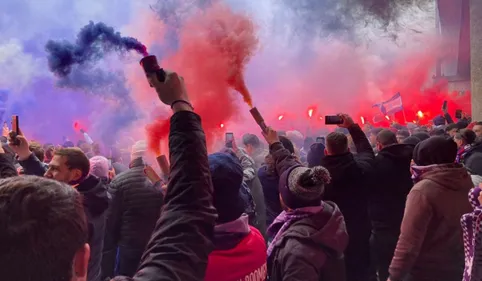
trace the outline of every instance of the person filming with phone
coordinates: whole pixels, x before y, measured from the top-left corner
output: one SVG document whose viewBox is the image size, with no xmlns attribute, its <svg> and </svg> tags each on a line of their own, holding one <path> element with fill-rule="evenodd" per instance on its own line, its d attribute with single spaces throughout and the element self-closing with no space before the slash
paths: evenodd
<svg viewBox="0 0 482 281">
<path fill-rule="evenodd" d="M 345 260 L 347 276 L 347 281 L 363 281 L 368 280 L 369 270 L 368 272 L 370 258 L 369 249 L 369 242 L 371 227 L 368 212 L 367 194 L 370 187 L 368 177 L 372 167 L 375 156 L 370 143 L 359 125 L 354 123 L 353 119 L 348 114 L 340 114 L 336 116 L 329 116 L 325 117 L 326 124 L 337 124 L 339 127 L 348 129 L 357 151 L 356 156 L 351 153 L 348 146 L 348 139 L 345 134 L 338 132 L 333 132 L 327 135 L 326 140 L 325 157 L 322 158 L 321 165 L 327 169 L 331 176 L 331 183 L 326 186 L 324 200 L 332 201 L 338 205 L 345 219 L 347 230 L 349 237 L 349 243 L 345 253 Z"/>
</svg>

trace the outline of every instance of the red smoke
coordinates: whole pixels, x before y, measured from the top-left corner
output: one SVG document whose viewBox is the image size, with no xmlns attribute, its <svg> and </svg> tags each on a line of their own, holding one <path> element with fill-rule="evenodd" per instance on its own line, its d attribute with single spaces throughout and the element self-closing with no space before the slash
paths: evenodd
<svg viewBox="0 0 482 281">
<path fill-rule="evenodd" d="M 215 141 L 216 137 L 221 137 L 224 132 L 220 127 L 220 123 L 226 122 L 238 114 L 235 98 L 231 93 L 231 87 L 238 89 L 251 107 L 251 99 L 247 90 L 243 89 L 244 82 L 243 77 L 244 68 L 257 47 L 257 40 L 255 27 L 250 18 L 242 14 L 236 13 L 226 6 L 218 4 L 194 16 L 185 23 L 180 33 L 180 48 L 177 53 L 163 61 L 162 65 L 177 72 L 184 77 L 188 93 L 195 110 L 202 118 L 203 128 L 207 135 L 208 147 Z M 169 130 L 169 123 L 167 119 L 158 118 L 151 124 L 147 126 L 148 147 L 156 154 L 160 154 L 159 144 L 161 140 L 167 138 Z"/>
</svg>

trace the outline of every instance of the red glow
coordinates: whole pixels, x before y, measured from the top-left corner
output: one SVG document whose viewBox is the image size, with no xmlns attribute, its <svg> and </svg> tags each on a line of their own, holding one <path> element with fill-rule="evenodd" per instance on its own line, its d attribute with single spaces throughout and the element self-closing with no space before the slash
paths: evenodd
<svg viewBox="0 0 482 281">
<path fill-rule="evenodd" d="M 224 124 L 222 122 L 220 125 L 220 128 L 224 128 Z"/>
<path fill-rule="evenodd" d="M 283 115 L 279 115 L 278 118 L 279 122 L 280 121 L 285 117 Z"/>
<path fill-rule="evenodd" d="M 419 110 L 417 113 L 417 115 L 419 118 L 423 118 L 424 116 L 423 112 Z"/>
<path fill-rule="evenodd" d="M 387 115 L 385 115 L 385 118 L 390 121 L 390 117 Z"/>
<path fill-rule="evenodd" d="M 360 118 L 363 125 L 365 124 L 365 119 L 362 115 Z"/>
<path fill-rule="evenodd" d="M 308 112 L 308 116 L 311 118 L 313 114 L 314 109 L 313 111 L 313 109 L 309 109 Z"/>
<path fill-rule="evenodd" d="M 239 114 L 239 109 L 235 100 L 230 93 L 230 88 L 234 88 L 243 94 L 245 101 L 250 104 L 249 94 L 244 86 L 244 68 L 257 48 L 258 42 L 255 26 L 250 17 L 242 13 L 235 12 L 225 5 L 219 3 L 211 6 L 201 13 L 197 13 L 185 22 L 179 33 L 180 48 L 173 54 L 162 61 L 162 65 L 169 69 L 173 69 L 184 78 L 186 89 L 190 94 L 191 101 L 203 121 L 203 126 L 206 136 L 208 149 L 212 148 L 213 142 L 223 134 L 219 120 L 227 122 L 233 117 Z M 169 131 L 169 121 L 165 117 L 156 120 L 146 128 L 149 149 L 155 153 L 159 151 L 159 142 L 163 139 L 167 139 Z M 224 106 L 212 106 L 213 100 Z"/>
</svg>

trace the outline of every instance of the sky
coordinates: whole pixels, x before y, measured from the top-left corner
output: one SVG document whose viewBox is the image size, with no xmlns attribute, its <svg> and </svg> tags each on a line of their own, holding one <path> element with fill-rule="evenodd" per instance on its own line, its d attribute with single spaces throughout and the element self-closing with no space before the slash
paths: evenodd
<svg viewBox="0 0 482 281">
<path fill-rule="evenodd" d="M 320 4 L 316 7 L 326 12 L 321 16 L 277 0 L 228 0 L 224 1 L 190 0 L 141 0 L 2 0 L 0 6 L 0 92 L 7 95 L 6 110 L 3 120 L 8 120 L 11 114 L 19 114 L 22 129 L 31 138 L 44 142 L 61 143 L 64 136 L 76 142 L 81 136 L 73 124 L 77 123 L 97 140 L 106 144 L 128 143 L 145 138 L 145 126 L 157 118 L 166 118 L 168 110 L 159 103 L 155 94 L 148 85 L 138 63 L 139 55 L 134 53 L 122 54 L 107 54 L 93 65 L 79 70 L 76 77 L 102 84 L 98 87 L 78 87 L 74 89 L 61 85 L 58 78 L 49 71 L 45 46 L 48 40 L 65 40 L 74 42 L 80 29 L 91 21 L 105 23 L 126 36 L 135 37 L 145 44 L 150 52 L 158 56 L 161 63 L 171 67 L 189 38 L 182 39 L 183 25 L 202 16 L 199 10 L 209 11 L 211 2 L 225 5 L 236 14 L 241 14 L 253 22 L 259 41 L 255 52 L 248 62 L 244 75 L 255 104 L 269 123 L 283 129 L 300 128 L 307 132 L 312 126 L 319 127 L 318 121 L 307 119 L 306 113 L 309 108 L 315 108 L 318 117 L 344 111 L 357 116 L 371 113 L 371 105 L 389 98 L 397 88 L 407 88 L 407 76 L 411 73 L 423 78 L 408 81 L 417 84 L 410 89 L 422 87 L 431 75 L 433 54 L 437 52 L 438 42 L 435 30 L 435 6 L 431 5 L 403 11 L 396 24 L 381 27 L 375 23 L 368 24 L 357 20 L 342 28 L 333 20 L 340 17 L 332 0 L 314 1 Z M 237 113 L 219 117 L 220 135 L 227 130 L 240 134 L 258 129 L 248 114 L 248 106 L 242 103 L 240 95 L 230 92 Z M 185 62 L 179 68 L 194 67 Z M 409 58 L 417 58 L 413 64 L 408 64 Z M 280 115 L 284 116 L 283 124 L 278 120 Z"/>
</svg>

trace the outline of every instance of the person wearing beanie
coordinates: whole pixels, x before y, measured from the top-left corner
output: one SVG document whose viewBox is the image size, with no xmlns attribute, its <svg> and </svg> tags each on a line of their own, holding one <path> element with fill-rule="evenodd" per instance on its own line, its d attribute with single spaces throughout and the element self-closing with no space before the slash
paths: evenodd
<svg viewBox="0 0 482 281">
<path fill-rule="evenodd" d="M 138 141 L 132 146 L 131 155 L 131 161 L 128 170 L 115 176 L 111 182 L 108 190 L 112 198 L 112 202 L 109 212 L 105 234 L 105 241 L 102 265 L 102 271 L 103 279 L 117 275 L 122 275 L 132 277 L 135 273 L 143 252 L 148 242 L 152 232 L 159 217 L 164 198 L 161 187 L 161 181 L 155 183 L 151 183 L 144 171 L 146 165 L 143 158 L 147 150 L 147 146 L 145 141 Z"/>
<path fill-rule="evenodd" d="M 460 221 L 463 214 L 471 212 L 472 209 L 467 199 L 467 194 L 473 186 L 470 176 L 462 165 L 454 163 L 457 153 L 457 145 L 452 139 L 441 137 L 433 137 L 421 142 L 415 147 L 413 155 L 412 178 L 415 184 L 408 195 L 400 234 L 392 261 L 389 270 L 391 281 L 405 280 L 409 276 L 414 280 L 430 280 L 445 281 L 460 280 L 464 270 L 464 254 Z"/>
<path fill-rule="evenodd" d="M 324 153 L 325 149 L 325 145 L 321 143 L 316 143 L 312 144 L 309 150 L 307 155 L 307 159 L 308 167 L 312 167 L 321 165 L 322 158 L 326 155 Z"/>
<path fill-rule="evenodd" d="M 108 159 L 102 156 L 95 156 L 89 159 L 90 165 L 90 174 L 95 176 L 105 181 L 108 181 L 109 177 L 109 164 Z"/>
<path fill-rule="evenodd" d="M 409 136 L 409 137 L 403 140 L 402 142 L 403 144 L 407 144 L 411 145 L 415 147 L 420 141 L 421 143 L 421 141 L 418 137 L 414 136 Z"/>
<path fill-rule="evenodd" d="M 270 128 L 267 132 L 263 134 L 270 147 L 270 153 L 274 160 L 277 173 L 281 175 L 278 185 L 280 200 L 284 211 L 278 215 L 268 230 L 269 243 L 268 252 L 268 266 L 269 280 L 343 280 L 345 276 L 343 254 L 348 242 L 344 219 L 335 203 L 321 201 L 326 186 L 331 180 L 328 170 L 320 166 L 308 168 L 301 165 L 291 151 L 285 148 L 276 131 Z"/>
<path fill-rule="evenodd" d="M 243 169 L 238 159 L 233 155 L 226 153 L 215 153 L 208 156 L 209 167 L 211 175 L 213 187 L 213 204 L 217 211 L 218 216 L 214 230 L 214 235 L 213 239 L 214 249 L 209 256 L 204 281 L 215 281 L 219 280 L 228 281 L 248 280 L 252 276 L 256 276 L 257 280 L 265 280 L 266 276 L 266 243 L 261 233 L 254 227 L 249 225 L 248 221 L 248 217 L 244 212 L 245 208 L 243 200 L 240 195 L 240 189 L 243 183 Z"/>
</svg>

